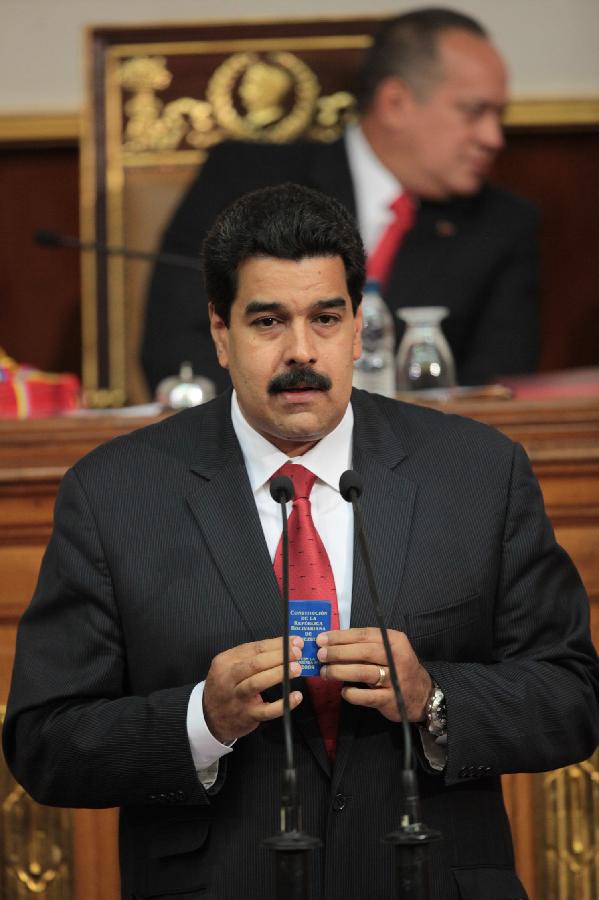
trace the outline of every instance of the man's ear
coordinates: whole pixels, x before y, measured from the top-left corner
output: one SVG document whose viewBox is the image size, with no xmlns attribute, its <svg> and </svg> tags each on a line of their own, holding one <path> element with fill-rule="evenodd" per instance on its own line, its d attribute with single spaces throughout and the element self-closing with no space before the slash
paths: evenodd
<svg viewBox="0 0 599 900">
<path fill-rule="evenodd" d="M 406 118 L 416 101 L 414 92 L 407 82 L 397 76 L 389 76 L 381 81 L 376 90 L 373 105 L 379 122 L 394 130 L 402 127 Z"/>
<path fill-rule="evenodd" d="M 210 331 L 216 349 L 218 361 L 222 367 L 228 369 L 229 365 L 229 329 L 225 322 L 216 311 L 213 303 L 211 301 L 208 306 L 210 325 Z"/>
</svg>

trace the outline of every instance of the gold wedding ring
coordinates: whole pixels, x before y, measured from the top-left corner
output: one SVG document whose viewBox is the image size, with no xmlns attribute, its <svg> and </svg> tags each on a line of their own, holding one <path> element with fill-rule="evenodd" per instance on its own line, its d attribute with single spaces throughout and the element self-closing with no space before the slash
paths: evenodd
<svg viewBox="0 0 599 900">
<path fill-rule="evenodd" d="M 374 688 L 379 688 L 383 686 L 385 682 L 387 675 L 386 669 L 379 665 L 379 677 L 376 683 L 371 686 Z"/>
</svg>

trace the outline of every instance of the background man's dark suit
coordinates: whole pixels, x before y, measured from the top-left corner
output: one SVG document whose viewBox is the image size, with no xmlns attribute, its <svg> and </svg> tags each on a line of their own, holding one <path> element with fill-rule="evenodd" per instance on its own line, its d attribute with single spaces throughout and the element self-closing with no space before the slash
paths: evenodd
<svg viewBox="0 0 599 900">
<path fill-rule="evenodd" d="M 385 296 L 393 312 L 400 306 L 443 305 L 451 310 L 443 328 L 456 358 L 458 379 L 463 384 L 483 383 L 497 375 L 531 371 L 535 367 L 538 349 L 537 295 L 538 283 L 537 211 L 526 201 L 488 184 L 475 196 L 443 203 L 421 202 L 414 226 L 399 250 Z M 355 213 L 355 200 L 343 139 L 329 145 L 303 142 L 280 146 L 228 142 L 216 147 L 179 207 L 164 236 L 161 250 L 197 256 L 205 234 L 219 211 L 244 192 L 290 181 L 313 187 L 334 196 Z M 218 366 L 208 328 L 207 303 L 200 273 L 158 264 L 150 285 L 142 360 L 152 390 L 161 378 L 177 373 L 182 360 L 192 360 L 195 370 L 211 377 L 220 388 L 228 383 L 228 374 Z"/>
<path fill-rule="evenodd" d="M 195 774 L 186 734 L 186 709 L 193 685 L 205 677 L 214 654 L 240 643 L 281 634 L 280 598 L 241 453 L 229 418 L 230 394 L 108 444 L 80 461 L 63 480 L 55 530 L 45 558 L 38 593 L 22 621 L 4 739 L 6 758 L 18 778 L 43 803 L 78 806 L 122 806 L 121 853 L 124 897 L 269 898 L 270 860 L 260 841 L 278 830 L 278 801 L 283 749 L 279 719 L 240 739 L 222 764 L 215 789 L 206 793 Z M 434 774 L 420 762 L 424 820 L 445 835 L 433 853 L 434 900 L 508 900 L 525 895 L 513 872 L 511 842 L 500 790 L 499 773 L 555 767 L 591 754 L 599 738 L 597 661 L 588 637 L 586 600 L 577 574 L 554 539 L 524 453 L 496 431 L 472 422 L 354 391 L 355 423 L 353 465 L 364 476 L 364 512 L 388 623 L 405 633 L 447 698 L 449 750 L 446 772 Z M 374 710 L 344 704 L 335 770 L 331 775 L 307 694 L 294 716 L 298 772 L 306 830 L 326 842 L 326 854 L 315 855 L 315 900 L 388 900 L 394 895 L 391 851 L 380 838 L 398 823 L 401 729 Z M 353 577 L 352 626 L 374 624 L 364 569 L 356 548 Z"/>
</svg>

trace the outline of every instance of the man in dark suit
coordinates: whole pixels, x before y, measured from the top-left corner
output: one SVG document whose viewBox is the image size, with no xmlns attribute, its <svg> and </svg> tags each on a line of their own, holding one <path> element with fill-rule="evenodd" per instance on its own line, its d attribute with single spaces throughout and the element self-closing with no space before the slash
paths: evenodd
<svg viewBox="0 0 599 900">
<path fill-rule="evenodd" d="M 41 802 L 66 806 L 120 806 L 123 898 L 269 898 L 272 861 L 260 843 L 278 831 L 280 774 L 286 756 L 281 728 L 282 612 L 276 573 L 281 511 L 269 496 L 269 482 L 283 463 L 315 479 L 307 509 L 324 549 L 314 575 L 330 564 L 340 627 L 320 636 L 318 684 L 298 677 L 302 640 L 290 641 L 294 743 L 305 831 L 323 841 L 311 858 L 312 900 L 389 900 L 397 895 L 392 848 L 380 839 L 398 825 L 403 740 L 381 637 L 374 623 L 365 570 L 355 541 L 351 508 L 339 495 L 339 475 L 351 466 L 364 477 L 363 512 L 391 643 L 417 751 L 424 822 L 444 835 L 431 849 L 432 900 L 512 900 L 526 896 L 516 876 L 500 781 L 500 773 L 554 768 L 589 756 L 599 740 L 599 671 L 588 628 L 588 603 L 574 566 L 556 543 L 524 451 L 487 426 L 351 389 L 353 362 L 359 356 L 364 255 L 352 218 L 340 204 L 310 189 L 291 185 L 267 189 L 242 198 L 223 213 L 206 241 L 204 254 L 212 333 L 221 365 L 230 371 L 235 391 L 101 447 L 77 463 L 64 479 L 35 597 L 20 623 L 14 673 L 3 739 L 7 761 L 18 780 Z M 336 693 L 337 727 L 323 726 L 317 687 Z"/>
<path fill-rule="evenodd" d="M 486 175 L 503 143 L 501 118 L 507 99 L 506 66 L 479 23 L 449 10 L 424 10 L 406 14 L 386 22 L 367 55 L 358 79 L 359 124 L 348 127 L 343 138 L 329 145 L 302 141 L 282 146 L 229 142 L 216 147 L 182 201 L 163 237 L 162 251 L 196 256 L 206 233 L 220 210 L 242 193 L 268 185 L 289 181 L 317 188 L 339 199 L 356 217 L 368 253 L 373 254 L 393 215 L 389 207 L 398 195 L 412 198 L 414 222 L 398 249 L 382 293 L 393 313 L 401 306 L 447 306 L 451 312 L 443 327 L 456 360 L 459 383 L 484 383 L 498 376 L 533 371 L 537 362 L 538 214 L 531 204 L 485 182 Z M 150 285 L 142 353 L 143 366 L 152 391 L 161 378 L 177 373 L 182 361 L 191 360 L 196 371 L 212 378 L 219 388 L 228 385 L 227 375 L 217 364 L 210 336 L 206 304 L 196 302 L 202 288 L 200 275 L 190 270 L 157 265 Z"/>
</svg>

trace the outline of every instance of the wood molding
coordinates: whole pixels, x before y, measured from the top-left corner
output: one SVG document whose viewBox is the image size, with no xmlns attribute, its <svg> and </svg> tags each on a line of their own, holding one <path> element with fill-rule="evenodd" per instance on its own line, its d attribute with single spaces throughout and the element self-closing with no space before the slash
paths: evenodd
<svg viewBox="0 0 599 900">
<path fill-rule="evenodd" d="M 78 142 L 80 137 L 81 117 L 78 111 L 65 112 L 16 114 L 0 114 L 0 143 L 31 143 L 55 141 L 67 142 Z"/>
<path fill-rule="evenodd" d="M 504 122 L 508 128 L 594 126 L 599 126 L 599 97 L 562 99 L 532 98 L 513 101 L 508 108 Z M 41 143 L 52 141 L 79 142 L 82 116 L 78 111 L 48 113 L 0 114 L 0 143 Z"/>
<path fill-rule="evenodd" d="M 528 128 L 533 127 L 551 127 L 594 126 L 599 125 L 599 97 L 590 97 L 574 98 L 516 98 L 508 107 L 504 120 L 506 127 Z"/>
</svg>

